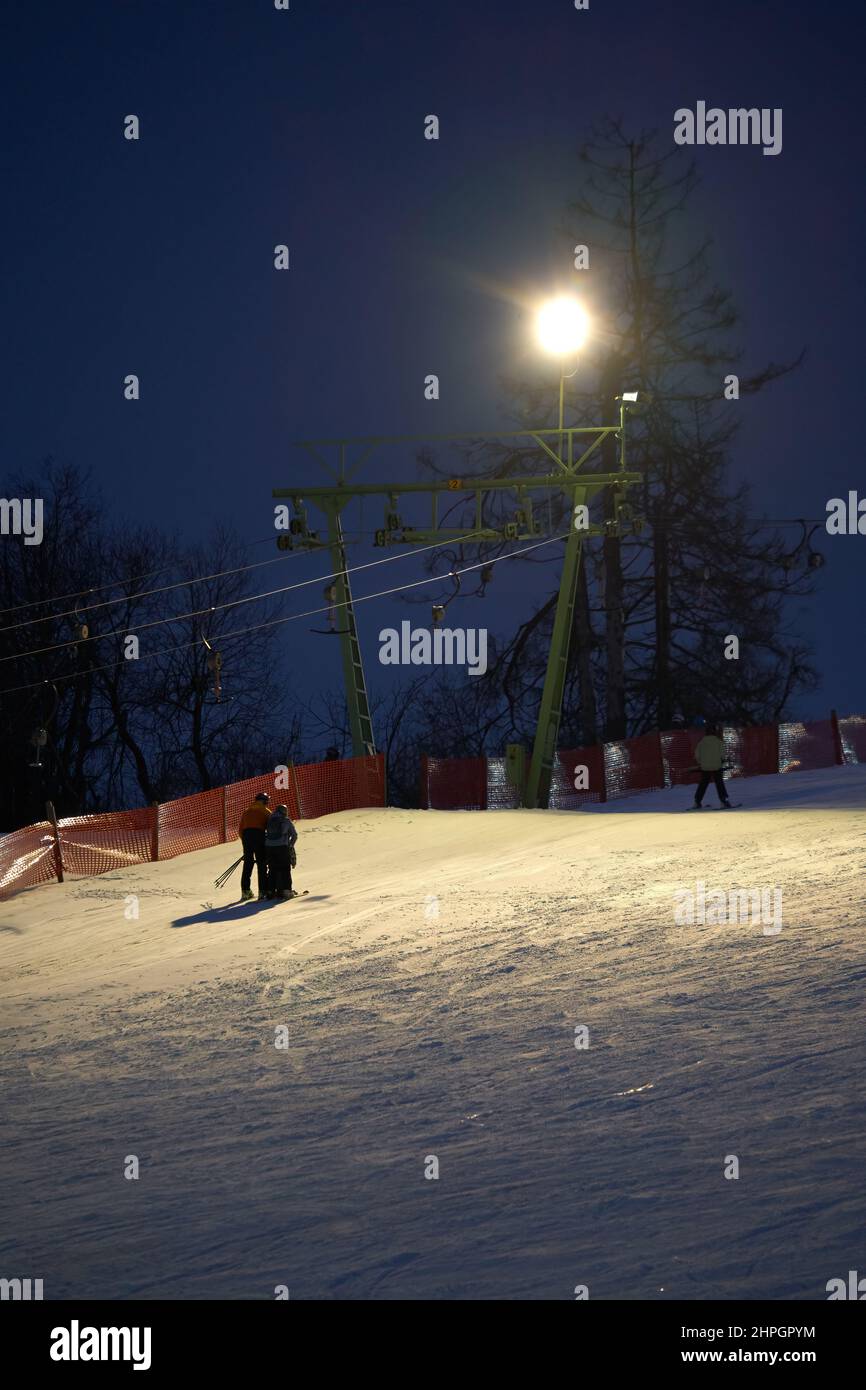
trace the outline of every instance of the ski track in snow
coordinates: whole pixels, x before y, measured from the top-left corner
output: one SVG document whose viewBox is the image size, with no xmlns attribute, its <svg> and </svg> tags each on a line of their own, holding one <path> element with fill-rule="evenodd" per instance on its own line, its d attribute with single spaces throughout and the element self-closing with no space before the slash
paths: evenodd
<svg viewBox="0 0 866 1390">
<path fill-rule="evenodd" d="M 233 856 L 232 845 L 27 892 L 0 905 L 3 1127 L 1 1273 L 44 1278 L 46 1298 L 270 1298 L 285 1283 L 292 1299 L 572 1299 L 575 1284 L 588 1284 L 591 1298 L 826 1299 L 826 1281 L 864 1265 L 866 966 L 863 890 L 866 769 L 847 768 L 743 782 L 744 809 L 726 817 L 675 816 L 692 789 L 649 794 L 582 813 L 354 811 L 300 825 L 298 882 L 311 895 L 285 904 L 231 906 L 239 879 L 216 891 L 212 880 Z M 702 879 L 710 889 L 782 887 L 783 931 L 771 937 L 750 923 L 682 927 L 673 922 L 674 893 Z M 126 895 L 139 895 L 140 919 L 124 919 Z M 424 1180 L 425 1156 L 438 1156 L 439 1181 Z M 137 1182 L 122 1177 L 128 1154 L 142 1164 Z M 728 1154 L 739 1156 L 740 1179 L 722 1177 Z M 589 1049 L 574 1049 L 577 1024 L 590 1028 Z M 439 920 L 424 916 L 428 894 L 439 895 Z M 273 1047 L 278 1026 L 289 1028 L 288 1052 Z"/>
</svg>

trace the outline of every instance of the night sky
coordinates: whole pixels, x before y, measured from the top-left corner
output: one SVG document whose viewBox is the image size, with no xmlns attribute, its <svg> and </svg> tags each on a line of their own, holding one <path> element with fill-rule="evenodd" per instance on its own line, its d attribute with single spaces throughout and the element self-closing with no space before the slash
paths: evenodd
<svg viewBox="0 0 866 1390">
<path fill-rule="evenodd" d="M 2 472 L 34 469 L 45 456 L 91 468 L 116 514 L 161 524 L 192 543 L 225 518 L 251 543 L 272 532 L 272 487 L 328 479 L 291 446 L 300 438 L 509 429 L 501 376 L 539 368 L 527 305 L 554 288 L 571 266 L 557 228 L 578 187 L 577 149 L 603 115 L 621 116 L 630 129 L 658 127 L 673 144 L 673 111 L 705 99 L 708 105 L 783 108 L 783 151 L 775 158 L 741 146 L 695 149 L 701 185 L 690 206 L 688 232 L 714 237 L 713 268 L 742 311 L 743 373 L 808 352 L 800 371 L 735 406 L 744 419 L 730 474 L 753 484 L 753 515 L 824 518 L 827 498 L 866 488 L 861 437 L 864 209 L 861 124 L 852 94 L 862 91 L 861 16 L 852 8 L 783 0 L 672 3 L 596 0 L 582 13 L 568 0 L 352 4 L 294 0 L 287 14 L 266 0 L 8 5 L 4 11 L 2 105 L 4 195 Z M 790 616 L 815 643 L 823 687 L 794 708 L 802 716 L 866 710 L 863 604 L 866 537 L 824 537 L 818 595 Z M 276 630 L 303 694 L 339 680 L 339 652 L 300 622 Z M 491 597 L 464 606 L 462 621 L 507 633 L 530 608 L 524 570 L 500 564 Z M 376 632 L 406 613 L 389 601 L 357 610 L 371 687 L 377 690 Z M 327 572 L 326 560 L 307 556 L 267 570 L 267 586 Z M 386 568 L 409 580 L 423 575 L 422 557 L 412 555 Z M 411 452 L 390 457 L 391 474 L 415 476 Z M 123 377 L 140 375 L 142 400 L 123 400 Z M 274 271 L 274 244 L 289 244 L 291 271 Z M 424 400 L 424 376 L 439 373 L 442 399 Z M 140 116 L 141 140 L 122 138 L 126 114 Z M 439 142 L 422 138 L 427 113 L 441 119 Z M 385 587 L 374 570 L 355 592 Z M 536 576 L 539 594 L 554 580 L 550 568 Z M 359 545 L 354 564 L 381 554 Z"/>
</svg>

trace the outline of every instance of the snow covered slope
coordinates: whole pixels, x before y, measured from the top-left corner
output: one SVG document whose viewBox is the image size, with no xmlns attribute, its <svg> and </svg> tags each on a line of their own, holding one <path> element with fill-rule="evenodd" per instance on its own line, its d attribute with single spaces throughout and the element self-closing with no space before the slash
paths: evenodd
<svg viewBox="0 0 866 1390">
<path fill-rule="evenodd" d="M 351 811 L 302 825 L 296 883 L 310 894 L 291 903 L 239 905 L 237 876 L 220 892 L 212 880 L 235 856 L 233 845 L 28 892 L 0 906 L 3 1132 L 0 1276 L 44 1278 L 46 1297 L 271 1298 L 282 1283 L 294 1298 L 572 1298 L 579 1284 L 594 1298 L 826 1298 L 826 1281 L 863 1266 L 866 1018 L 866 768 L 845 768 L 733 783 L 748 809 L 681 814 L 692 789 L 653 793 L 580 813 Z M 687 892 L 781 889 L 781 931 L 749 919 L 678 925 L 674 911 Z M 138 1180 L 123 1177 L 129 1155 L 140 1161 Z M 289 1047 L 274 1047 L 284 1025 Z"/>
</svg>

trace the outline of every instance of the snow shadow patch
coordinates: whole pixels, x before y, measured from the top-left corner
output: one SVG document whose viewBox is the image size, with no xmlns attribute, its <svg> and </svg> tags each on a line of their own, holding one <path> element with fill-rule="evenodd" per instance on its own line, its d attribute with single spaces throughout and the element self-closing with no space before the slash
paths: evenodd
<svg viewBox="0 0 866 1390">
<path fill-rule="evenodd" d="M 171 924 L 172 930 L 198 924 L 233 922 L 250 917 L 256 917 L 264 911 L 274 910 L 279 912 L 281 908 L 291 911 L 293 904 L 327 901 L 331 895 L 316 895 L 304 894 L 290 901 L 270 900 L 228 904 L 222 907 L 204 903 L 201 912 L 174 919 Z"/>
<path fill-rule="evenodd" d="M 248 917 L 255 917 L 264 910 L 279 905 L 274 901 L 250 902 L 229 904 L 223 907 L 206 904 L 201 912 L 174 919 L 171 924 L 173 929 L 204 923 L 219 923 L 229 921 L 235 921 Z"/>
</svg>

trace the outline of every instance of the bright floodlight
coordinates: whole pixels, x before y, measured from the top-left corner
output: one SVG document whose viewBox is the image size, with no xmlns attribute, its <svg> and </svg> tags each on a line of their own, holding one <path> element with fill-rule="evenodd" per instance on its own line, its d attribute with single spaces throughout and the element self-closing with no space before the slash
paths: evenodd
<svg viewBox="0 0 866 1390">
<path fill-rule="evenodd" d="M 539 311 L 537 325 L 539 340 L 544 350 L 560 358 L 565 358 L 582 346 L 587 336 L 589 324 L 587 314 L 574 299 L 563 296 L 545 303 Z"/>
<path fill-rule="evenodd" d="M 638 392 L 624 392 L 621 399 L 625 402 L 637 402 L 638 398 Z"/>
</svg>

